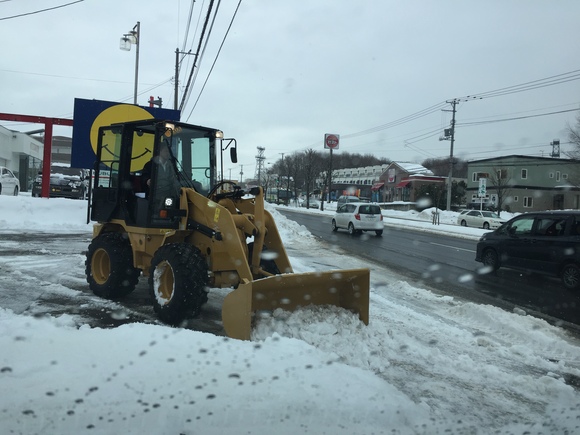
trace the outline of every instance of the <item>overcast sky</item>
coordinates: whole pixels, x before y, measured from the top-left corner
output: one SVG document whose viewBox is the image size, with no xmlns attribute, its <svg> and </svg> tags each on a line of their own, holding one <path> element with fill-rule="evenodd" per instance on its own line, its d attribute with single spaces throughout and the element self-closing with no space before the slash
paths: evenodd
<svg viewBox="0 0 580 435">
<path fill-rule="evenodd" d="M 459 97 L 454 155 L 469 160 L 509 154 L 550 155 L 552 141 L 560 138 L 562 151 L 568 150 L 566 124 L 574 125 L 580 104 L 580 25 L 580 3 L 576 0 L 541 1 L 529 0 L 450 1 L 330 0 L 243 0 L 201 96 L 199 95 L 240 0 L 222 0 L 192 93 L 182 113 L 182 121 L 218 128 L 238 140 L 239 165 L 223 165 L 238 174 L 242 164 L 245 177 L 254 175 L 258 147 L 264 147 L 267 165 L 294 151 L 322 150 L 324 133 L 341 134 L 340 151 L 367 153 L 392 160 L 421 162 L 427 158 L 449 156 L 451 142 L 438 140 L 451 118 L 449 101 Z M 56 117 L 72 117 L 75 97 L 132 103 L 135 67 L 135 47 L 129 52 L 119 50 L 119 38 L 141 21 L 138 104 L 146 105 L 150 95 L 163 98 L 164 107 L 173 108 L 175 48 L 195 51 L 208 0 L 195 2 L 188 41 L 184 43 L 191 0 L 87 0 L 39 13 L 29 13 L 70 3 L 74 0 L 0 0 L 0 112 Z M 537 89 L 480 99 L 462 98 L 536 81 Z M 190 72 L 193 56 L 185 56 L 179 82 L 184 85 Z M 1 125 L 23 132 L 39 127 L 0 121 Z M 521 117 L 526 119 L 470 125 L 461 124 Z M 70 128 L 55 128 L 55 134 L 72 135 Z M 552 76 L 565 83 L 546 86 Z M 393 122 L 411 117 L 406 123 Z"/>
</svg>

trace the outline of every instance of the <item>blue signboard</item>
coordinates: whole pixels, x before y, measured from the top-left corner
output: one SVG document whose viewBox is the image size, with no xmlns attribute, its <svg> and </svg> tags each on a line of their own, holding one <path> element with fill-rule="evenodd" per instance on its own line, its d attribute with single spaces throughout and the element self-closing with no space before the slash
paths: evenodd
<svg viewBox="0 0 580 435">
<path fill-rule="evenodd" d="M 143 107 L 131 104 L 125 104 L 114 102 L 95 100 L 75 99 L 73 121 L 74 121 L 73 130 L 71 156 L 71 167 L 91 169 L 95 161 L 99 127 L 110 125 L 114 123 L 133 121 L 155 118 L 176 121 L 180 121 L 180 111 L 176 110 L 151 107 Z"/>
</svg>

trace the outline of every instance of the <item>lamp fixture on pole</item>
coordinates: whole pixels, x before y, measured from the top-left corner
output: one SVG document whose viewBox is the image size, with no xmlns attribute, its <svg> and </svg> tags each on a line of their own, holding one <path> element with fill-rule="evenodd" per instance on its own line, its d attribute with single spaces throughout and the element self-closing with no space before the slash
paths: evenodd
<svg viewBox="0 0 580 435">
<path fill-rule="evenodd" d="M 139 58 L 140 29 L 140 22 L 138 21 L 137 23 L 129 33 L 123 34 L 120 40 L 120 49 L 126 51 L 130 51 L 133 43 L 136 47 L 136 57 L 135 72 L 134 95 L 134 104 L 137 105 L 138 80 Z"/>
</svg>

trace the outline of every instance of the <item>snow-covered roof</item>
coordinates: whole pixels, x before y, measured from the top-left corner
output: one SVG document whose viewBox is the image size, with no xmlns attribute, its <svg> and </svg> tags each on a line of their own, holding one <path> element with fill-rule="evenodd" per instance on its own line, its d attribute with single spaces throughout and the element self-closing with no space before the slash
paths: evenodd
<svg viewBox="0 0 580 435">
<path fill-rule="evenodd" d="M 405 171 L 411 174 L 413 174 L 434 175 L 432 171 L 419 164 L 415 163 L 407 162 L 392 162 L 395 164 Z"/>
</svg>

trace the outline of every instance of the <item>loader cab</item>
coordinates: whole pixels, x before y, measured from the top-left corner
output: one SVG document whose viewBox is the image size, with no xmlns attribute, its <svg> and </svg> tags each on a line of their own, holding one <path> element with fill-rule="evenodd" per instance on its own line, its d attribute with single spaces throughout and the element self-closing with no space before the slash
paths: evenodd
<svg viewBox="0 0 580 435">
<path fill-rule="evenodd" d="M 216 155 L 217 143 L 222 135 L 220 130 L 174 122 L 170 122 L 152 119 L 111 125 L 99 129 L 94 183 L 92 191 L 91 212 L 92 221 L 107 222 L 113 219 L 120 219 L 133 226 L 144 227 L 177 228 L 179 221 L 180 188 L 193 188 L 199 193 L 205 195 L 216 182 Z"/>
</svg>

